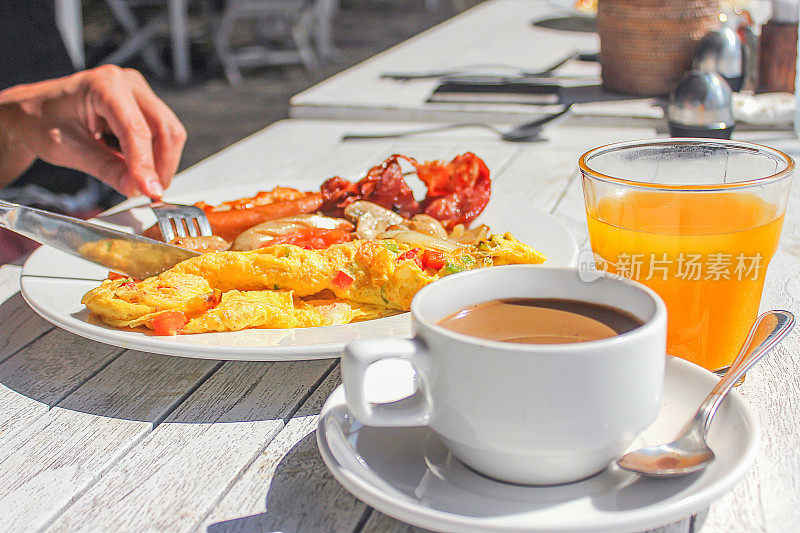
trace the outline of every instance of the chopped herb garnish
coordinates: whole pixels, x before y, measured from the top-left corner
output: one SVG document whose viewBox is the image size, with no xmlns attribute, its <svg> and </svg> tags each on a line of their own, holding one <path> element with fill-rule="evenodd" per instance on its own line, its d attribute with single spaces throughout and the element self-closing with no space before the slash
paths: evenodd
<svg viewBox="0 0 800 533">
<path fill-rule="evenodd" d="M 463 266 L 451 263 L 447 263 L 444 268 L 444 272 L 447 274 L 451 274 L 461 272 L 463 272 L 468 269 L 464 267 Z"/>
<path fill-rule="evenodd" d="M 459 257 L 461 258 L 460 259 L 464 264 L 468 265 L 472 265 L 475 263 L 475 259 L 471 256 L 467 255 L 463 255 Z"/>
<path fill-rule="evenodd" d="M 385 248 L 395 253 L 400 253 L 399 249 L 394 242 L 392 242 L 384 240 L 385 241 L 381 241 Z"/>
</svg>

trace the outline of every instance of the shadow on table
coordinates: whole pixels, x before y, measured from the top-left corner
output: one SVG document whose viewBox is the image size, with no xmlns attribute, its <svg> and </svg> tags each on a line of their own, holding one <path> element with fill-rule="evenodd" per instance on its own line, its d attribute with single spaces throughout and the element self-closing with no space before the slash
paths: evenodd
<svg viewBox="0 0 800 533">
<path fill-rule="evenodd" d="M 553 17 L 534 21 L 530 24 L 535 27 L 561 31 L 567 31 L 585 33 L 593 33 L 597 31 L 595 17 L 575 15 L 569 16 Z"/>
<path fill-rule="evenodd" d="M 367 510 L 366 506 L 350 494 L 335 480 L 326 467 L 317 448 L 315 433 L 312 431 L 302 439 L 281 458 L 269 485 L 265 487 L 266 512 L 219 522 L 209 525 L 207 529 L 208 533 L 226 533 L 260 531 L 353 531 Z"/>
<path fill-rule="evenodd" d="M 26 342 L 18 349 L 9 349 L 0 365 L 0 386 L 47 406 L 106 417 L 158 424 L 162 421 L 197 424 L 270 420 L 277 418 L 267 399 L 252 392 L 278 384 L 287 387 L 295 386 L 291 377 L 299 372 L 302 362 L 228 362 L 168 356 L 131 351 L 85 339 L 60 329 L 51 327 L 32 317 L 29 322 L 40 328 L 30 333 L 32 344 Z M 16 312 L 26 305 L 18 292 L 0 304 L 0 317 Z"/>
<path fill-rule="evenodd" d="M 564 86 L 560 88 L 560 99 L 562 104 L 575 104 L 601 102 L 632 101 L 650 100 L 650 97 L 640 97 L 612 92 L 605 89 L 598 83 L 593 84 L 572 86 Z"/>
</svg>

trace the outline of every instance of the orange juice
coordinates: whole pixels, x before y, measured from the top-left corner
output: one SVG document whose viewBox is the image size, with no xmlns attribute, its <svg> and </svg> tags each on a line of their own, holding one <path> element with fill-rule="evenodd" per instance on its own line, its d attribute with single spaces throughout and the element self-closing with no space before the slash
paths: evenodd
<svg viewBox="0 0 800 533">
<path fill-rule="evenodd" d="M 749 192 L 672 192 L 662 191 L 624 191 L 602 198 L 587 213 L 591 244 L 599 267 L 638 280 L 655 290 L 665 300 L 668 310 L 668 353 L 686 359 L 711 370 L 720 369 L 730 364 L 741 346 L 758 311 L 766 268 L 778 245 L 783 217 L 772 204 Z"/>
</svg>

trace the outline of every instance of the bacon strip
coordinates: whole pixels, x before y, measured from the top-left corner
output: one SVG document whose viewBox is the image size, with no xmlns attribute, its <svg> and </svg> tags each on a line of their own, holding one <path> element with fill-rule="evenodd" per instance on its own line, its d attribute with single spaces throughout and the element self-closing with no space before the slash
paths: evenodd
<svg viewBox="0 0 800 533">
<path fill-rule="evenodd" d="M 331 178 L 323 183 L 321 190 L 324 201 L 320 208 L 324 215 L 342 217 L 346 207 L 355 201 L 362 200 L 370 201 L 395 212 L 406 218 L 410 218 L 416 214 L 425 213 L 439 220 L 448 228 L 461 224 L 469 225 L 483 210 L 488 203 L 491 191 L 490 172 L 484 162 L 472 152 L 456 156 L 449 164 L 439 161 L 419 163 L 413 158 L 397 154 L 386 159 L 383 163 L 372 168 L 362 180 L 353 183 L 340 177 Z M 426 184 L 428 191 L 422 203 L 416 201 L 410 188 L 403 178 L 399 160 L 407 160 L 414 166 L 417 176 Z"/>
</svg>

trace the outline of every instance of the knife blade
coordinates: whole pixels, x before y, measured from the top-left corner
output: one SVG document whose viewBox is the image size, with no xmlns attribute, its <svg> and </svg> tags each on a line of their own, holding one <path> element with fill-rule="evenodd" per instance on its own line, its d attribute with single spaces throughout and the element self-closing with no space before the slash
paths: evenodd
<svg viewBox="0 0 800 533">
<path fill-rule="evenodd" d="M 138 279 L 144 279 L 161 273 L 179 262 L 201 254 L 196 252 L 137 235 L 131 234 L 79 219 L 24 206 L 0 200 L 0 226 L 64 252 Z"/>
<path fill-rule="evenodd" d="M 553 72 L 567 62 L 573 59 L 583 62 L 599 62 L 599 54 L 595 52 L 571 52 L 565 56 L 549 66 L 540 70 L 528 70 L 517 66 L 501 64 L 475 64 L 447 70 L 420 72 L 385 72 L 380 74 L 379 78 L 400 81 L 408 81 L 457 76 L 480 77 L 495 77 L 499 75 L 480 71 L 502 70 L 515 74 L 508 77 L 534 79 L 542 78 L 546 79 L 561 78 L 581 78 L 585 76 L 557 76 Z"/>
</svg>

